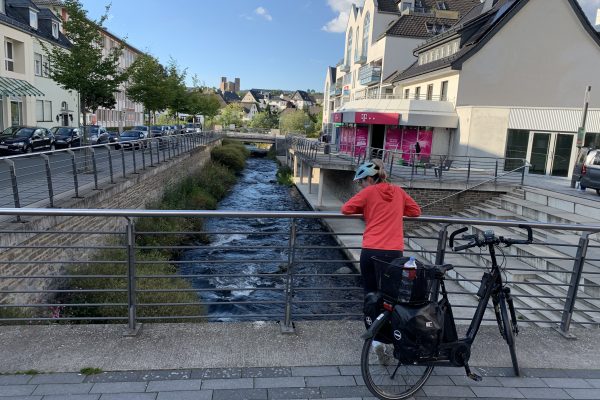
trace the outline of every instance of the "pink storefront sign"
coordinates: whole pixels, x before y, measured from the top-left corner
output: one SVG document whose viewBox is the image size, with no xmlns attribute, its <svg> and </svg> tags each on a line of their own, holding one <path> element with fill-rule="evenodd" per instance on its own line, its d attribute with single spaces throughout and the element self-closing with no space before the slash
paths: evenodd
<svg viewBox="0 0 600 400">
<path fill-rule="evenodd" d="M 369 131 L 368 127 L 364 126 L 356 126 L 355 145 L 355 150 L 354 155 L 364 155 L 365 153 L 368 141 Z"/>
<path fill-rule="evenodd" d="M 395 113 L 365 112 L 356 112 L 355 117 L 355 123 L 368 124 L 394 125 L 399 125 L 400 115 L 401 114 Z"/>
<path fill-rule="evenodd" d="M 387 150 L 397 150 L 401 148 L 402 134 L 402 127 L 388 127 L 384 147 Z"/>
<path fill-rule="evenodd" d="M 340 146 L 340 152 L 351 154 L 354 146 L 354 128 L 350 127 L 342 127 L 341 131 Z"/>
</svg>

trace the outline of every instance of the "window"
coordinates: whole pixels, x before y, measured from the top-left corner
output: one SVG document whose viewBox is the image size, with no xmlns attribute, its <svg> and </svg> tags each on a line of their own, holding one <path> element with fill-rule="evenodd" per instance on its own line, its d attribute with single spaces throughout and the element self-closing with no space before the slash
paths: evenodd
<svg viewBox="0 0 600 400">
<path fill-rule="evenodd" d="M 53 21 L 52 24 L 52 36 L 56 39 L 58 39 L 59 35 L 59 25 L 58 23 Z"/>
<path fill-rule="evenodd" d="M 427 91 L 426 98 L 428 100 L 432 100 L 433 96 L 433 84 L 429 84 L 427 87 Z"/>
<path fill-rule="evenodd" d="M 52 102 L 43 100 L 36 100 L 36 118 L 38 122 L 52 122 Z"/>
<path fill-rule="evenodd" d="M 38 29 L 38 17 L 37 12 L 31 9 L 29 11 L 30 26 L 35 29 Z"/>
<path fill-rule="evenodd" d="M 350 65 L 351 63 L 351 55 L 352 47 L 353 33 L 352 29 L 349 30 L 347 42 L 346 55 L 345 65 Z"/>
<path fill-rule="evenodd" d="M 34 72 L 36 76 L 41 76 L 42 74 L 42 55 L 38 53 L 34 53 Z"/>
<path fill-rule="evenodd" d="M 355 43 L 354 56 L 357 61 L 360 56 L 359 49 L 360 40 L 359 39 L 359 29 L 357 29 L 356 32 Z"/>
<path fill-rule="evenodd" d="M 13 47 L 13 42 L 7 40 L 6 42 L 5 40 L 5 69 L 8 71 L 14 71 Z"/>
<path fill-rule="evenodd" d="M 420 87 L 416 87 L 415 92 L 415 99 L 418 100 L 420 99 L 420 95 L 421 87 L 419 86 Z"/>
<path fill-rule="evenodd" d="M 410 93 L 410 89 L 405 89 L 404 94 L 404 99 L 409 99 Z"/>
<path fill-rule="evenodd" d="M 50 67 L 49 60 L 47 56 L 43 56 L 42 63 L 42 74 L 44 77 L 48 77 L 50 73 Z"/>
<path fill-rule="evenodd" d="M 447 1 L 437 1 L 437 8 L 440 10 L 448 10 L 448 6 L 446 2 Z"/>
<path fill-rule="evenodd" d="M 459 46 L 459 42 L 457 41 L 456 40 L 453 44 L 453 54 L 457 52 L 458 52 Z"/>
<path fill-rule="evenodd" d="M 442 101 L 446 101 L 447 99 L 448 85 L 448 81 L 443 81 L 441 84 L 440 96 L 440 100 Z"/>
<path fill-rule="evenodd" d="M 370 15 L 371 14 L 367 13 L 364 20 L 363 31 L 362 55 L 366 58 L 368 54 L 369 41 L 370 31 Z"/>
</svg>

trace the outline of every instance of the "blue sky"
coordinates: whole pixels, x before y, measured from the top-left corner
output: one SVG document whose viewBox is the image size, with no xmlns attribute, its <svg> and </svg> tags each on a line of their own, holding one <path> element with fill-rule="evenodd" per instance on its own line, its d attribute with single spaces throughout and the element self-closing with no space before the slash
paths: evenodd
<svg viewBox="0 0 600 400">
<path fill-rule="evenodd" d="M 116 35 L 126 38 L 131 45 L 156 56 L 165 64 L 172 56 L 180 66 L 188 69 L 188 76 L 195 74 L 208 86 L 218 86 L 221 76 L 227 76 L 231 82 L 235 76 L 240 78 L 242 89 L 259 88 L 282 89 L 308 89 L 323 90 L 326 67 L 337 63 L 343 56 L 343 34 L 348 11 L 352 3 L 360 3 L 365 0 L 140 0 L 113 0 L 106 27 Z M 108 0 L 81 0 L 91 18 L 98 18 L 103 12 Z M 595 11 L 600 5 L 600 0 L 579 0 L 590 18 L 595 20 Z"/>
</svg>

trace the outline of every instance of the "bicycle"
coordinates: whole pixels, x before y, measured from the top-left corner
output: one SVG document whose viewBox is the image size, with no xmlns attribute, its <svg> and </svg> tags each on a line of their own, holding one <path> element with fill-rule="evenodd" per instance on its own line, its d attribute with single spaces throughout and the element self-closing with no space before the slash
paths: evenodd
<svg viewBox="0 0 600 400">
<path fill-rule="evenodd" d="M 497 323 L 502 337 L 507 342 L 515 375 L 520 376 L 520 371 L 516 353 L 514 336 L 518 335 L 519 331 L 513 301 L 508 287 L 503 283 L 502 270 L 496 259 L 496 247 L 500 249 L 500 245 L 507 247 L 514 244 L 532 244 L 532 231 L 530 226 L 518 225 L 527 231 L 527 239 L 514 239 L 498 236 L 491 230 L 485 231 L 482 236 L 475 234 L 462 236 L 461 240 L 468 240 L 468 243 L 454 247 L 455 236 L 467 231 L 466 227 L 454 231 L 449 238 L 449 246 L 455 251 L 460 251 L 475 247 L 486 247 L 490 255 L 492 265 L 489 271 L 484 273 L 478 293 L 479 301 L 475 312 L 465 336 L 459 339 L 456 333 L 456 326 L 444 282 L 446 272 L 453 268 L 451 264 L 426 266 L 430 277 L 434 279 L 428 305 L 435 304 L 440 308 L 443 316 L 442 329 L 438 345 L 427 354 L 419 354 L 416 359 L 400 361 L 404 357 L 394 349 L 394 361 L 396 365 L 382 365 L 380 361 L 381 354 L 377 354 L 373 347 L 374 338 L 381 332 L 384 336 L 384 327 L 390 323 L 394 309 L 402 304 L 384 297 L 382 311 L 362 337 L 364 341 L 361 357 L 361 372 L 365 383 L 370 392 L 379 399 L 390 400 L 404 399 L 413 395 L 426 383 L 435 366 L 464 367 L 467 376 L 476 381 L 482 381 L 481 377 L 471 371 L 469 365 L 470 351 L 484 316 L 488 303 L 491 297 Z M 393 335 L 395 340 L 400 340 L 402 335 L 394 326 Z"/>
</svg>

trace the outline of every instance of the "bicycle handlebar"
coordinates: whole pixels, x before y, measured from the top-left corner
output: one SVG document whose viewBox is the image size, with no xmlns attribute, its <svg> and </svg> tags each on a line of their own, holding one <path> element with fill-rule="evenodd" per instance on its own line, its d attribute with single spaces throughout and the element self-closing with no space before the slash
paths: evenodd
<svg viewBox="0 0 600 400">
<path fill-rule="evenodd" d="M 449 240 L 449 246 L 455 251 L 459 251 L 474 247 L 481 247 L 485 245 L 505 244 L 507 247 L 514 244 L 531 244 L 533 241 L 533 233 L 531 227 L 522 223 L 518 227 L 527 231 L 527 239 L 519 239 L 505 238 L 501 236 L 496 236 L 493 231 L 486 231 L 482 238 L 479 234 L 463 235 L 460 240 L 469 240 L 469 243 L 454 247 L 454 238 L 459 234 L 467 231 L 467 227 L 463 227 L 451 233 Z"/>
</svg>

